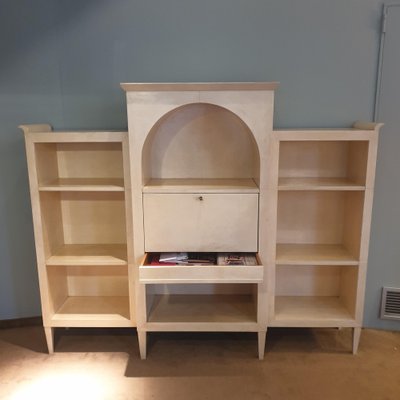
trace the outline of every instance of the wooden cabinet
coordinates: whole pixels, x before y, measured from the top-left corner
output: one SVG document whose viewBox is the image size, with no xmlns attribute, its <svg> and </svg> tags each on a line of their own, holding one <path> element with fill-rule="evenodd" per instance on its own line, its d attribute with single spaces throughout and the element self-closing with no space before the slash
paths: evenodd
<svg viewBox="0 0 400 400">
<path fill-rule="evenodd" d="M 140 266 L 136 288 L 137 324 L 141 357 L 146 358 L 146 333 L 154 331 L 242 331 L 257 332 L 259 339 L 259 357 L 263 358 L 267 321 L 267 283 L 264 277 L 265 263 L 273 259 L 274 246 L 259 245 L 267 242 L 270 213 L 267 198 L 268 189 L 271 185 L 271 171 L 268 155 L 268 141 L 272 133 L 274 83 L 254 84 L 122 84 L 127 93 L 127 99 L 133 202 L 134 251 L 136 264 Z M 251 252 L 257 254 L 257 265 L 237 267 L 233 266 L 156 266 L 147 264 L 147 253 L 168 251 L 217 252 Z"/>
<path fill-rule="evenodd" d="M 353 353 L 357 351 L 362 320 L 379 124 L 357 123 L 351 129 L 273 130 L 273 111 L 275 83 L 248 83 L 178 84 L 121 84 L 127 95 L 128 132 L 51 132 L 48 125 L 22 126 L 25 132 L 43 316 L 49 350 L 53 351 L 53 327 L 137 326 L 140 356 L 145 359 L 147 334 L 154 331 L 237 331 L 258 332 L 258 358 L 263 359 L 267 327 L 348 327 L 354 329 Z M 156 265 L 150 261 L 154 252 L 252 252 L 257 260 L 248 266 L 196 266 Z"/>
<path fill-rule="evenodd" d="M 21 127 L 25 133 L 35 237 L 43 319 L 49 351 L 53 352 L 53 331 L 55 327 L 135 327 L 134 282 L 134 268 L 132 262 L 130 204 L 127 132 L 52 132 L 49 125 L 30 125 Z"/>
</svg>

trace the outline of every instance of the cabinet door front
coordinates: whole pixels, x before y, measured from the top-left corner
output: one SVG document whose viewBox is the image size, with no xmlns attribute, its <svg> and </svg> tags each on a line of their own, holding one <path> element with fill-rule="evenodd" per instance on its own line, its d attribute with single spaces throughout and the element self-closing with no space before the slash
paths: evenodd
<svg viewBox="0 0 400 400">
<path fill-rule="evenodd" d="M 143 194 L 145 246 L 145 252 L 203 251 L 214 252 L 220 251 L 241 252 L 257 252 L 258 231 L 258 194 Z"/>
</svg>

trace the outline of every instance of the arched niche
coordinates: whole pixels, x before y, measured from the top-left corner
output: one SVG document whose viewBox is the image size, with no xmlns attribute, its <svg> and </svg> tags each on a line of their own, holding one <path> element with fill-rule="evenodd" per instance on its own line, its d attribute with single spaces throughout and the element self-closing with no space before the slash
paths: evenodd
<svg viewBox="0 0 400 400">
<path fill-rule="evenodd" d="M 159 119 L 150 130 L 143 145 L 142 160 L 143 179 L 144 183 L 149 179 L 188 178 L 210 179 L 217 178 L 231 179 L 252 178 L 258 184 L 259 180 L 260 158 L 257 144 L 249 127 L 233 112 L 223 107 L 208 103 L 191 103 L 176 108 L 168 112 Z"/>
</svg>

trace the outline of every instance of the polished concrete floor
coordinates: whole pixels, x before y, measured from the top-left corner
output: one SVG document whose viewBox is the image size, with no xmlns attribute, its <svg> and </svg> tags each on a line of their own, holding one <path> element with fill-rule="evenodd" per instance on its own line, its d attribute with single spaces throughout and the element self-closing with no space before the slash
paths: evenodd
<svg viewBox="0 0 400 400">
<path fill-rule="evenodd" d="M 267 336 L 267 349 L 265 358 L 262 362 L 256 358 L 257 348 L 256 334 L 164 333 L 150 335 L 148 360 L 144 361 L 139 360 L 136 335 L 132 330 L 118 329 L 58 329 L 56 336 L 56 354 L 46 355 L 45 337 L 41 328 L 37 326 L 0 330 L 0 399 L 63 399 L 76 400 L 81 399 L 196 400 L 220 399 L 279 400 L 303 399 L 400 400 L 400 333 L 371 330 L 363 330 L 358 356 L 350 354 L 351 342 L 351 331 L 347 329 L 271 329 Z"/>
</svg>

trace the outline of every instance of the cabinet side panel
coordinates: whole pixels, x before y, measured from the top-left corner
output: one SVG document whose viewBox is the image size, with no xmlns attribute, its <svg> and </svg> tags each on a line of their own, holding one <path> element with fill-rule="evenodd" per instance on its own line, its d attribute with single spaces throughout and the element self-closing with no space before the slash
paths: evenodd
<svg viewBox="0 0 400 400">
<path fill-rule="evenodd" d="M 361 261 L 366 263 L 368 258 L 370 235 L 372 212 L 374 192 L 374 187 L 376 167 L 377 155 L 378 135 L 377 131 L 369 143 L 368 154 L 368 161 L 366 179 L 366 188 L 365 194 L 363 216 L 361 232 L 360 257 Z"/>
<path fill-rule="evenodd" d="M 348 174 L 350 179 L 356 183 L 365 184 L 366 181 L 367 167 L 369 148 L 369 141 L 361 141 L 359 142 L 350 142 L 349 145 Z"/>
<path fill-rule="evenodd" d="M 367 262 L 363 262 L 359 264 L 358 275 L 358 280 L 356 283 L 357 286 L 355 290 L 356 290 L 355 299 L 351 297 L 349 298 L 354 301 L 355 313 L 355 317 L 359 324 L 362 325 L 364 308 L 365 297 L 366 281 Z"/>
<path fill-rule="evenodd" d="M 51 268 L 47 267 L 47 273 L 49 289 L 49 303 L 50 307 L 49 314 L 50 312 L 50 317 L 56 313 L 64 303 L 68 296 L 67 272 L 67 268 L 61 266 L 56 268 Z"/>
<path fill-rule="evenodd" d="M 43 320 L 45 327 L 49 322 L 49 315 L 51 308 L 49 298 L 49 285 L 45 263 L 46 257 L 49 252 L 49 250 L 45 248 L 49 246 L 47 241 L 45 245 L 44 234 L 44 220 L 42 215 L 42 211 L 40 195 L 38 189 L 38 180 L 36 154 L 35 151 L 34 135 L 29 133 L 25 133 L 25 139 L 30 188 L 30 192 L 32 207 L 32 211 L 34 230 L 37 265 L 39 281 Z"/>
<path fill-rule="evenodd" d="M 345 195 L 346 197 L 344 218 L 345 222 L 344 225 L 343 238 L 343 242 L 345 246 L 354 257 L 358 259 L 360 258 L 360 248 L 361 232 L 364 210 L 364 192 L 350 192 Z"/>
<path fill-rule="evenodd" d="M 38 179 L 39 183 L 43 183 L 51 181 L 57 178 L 58 176 L 57 148 L 57 144 L 51 143 L 40 143 L 36 144 L 35 143 L 36 160 Z"/>
<path fill-rule="evenodd" d="M 122 143 L 123 168 L 124 176 L 125 215 L 126 223 L 126 236 L 128 264 L 128 275 L 129 297 L 129 301 L 130 317 L 133 324 L 136 325 L 136 301 L 135 303 L 136 291 L 135 287 L 138 276 L 138 268 L 135 264 L 134 253 L 133 217 L 132 190 L 130 171 L 130 160 L 129 141 L 127 133 L 124 136 Z"/>
<path fill-rule="evenodd" d="M 42 214 L 43 243 L 45 256 L 46 260 L 53 254 L 55 253 L 56 249 L 64 243 L 63 222 L 61 207 L 61 197 L 60 193 L 53 193 L 49 192 L 40 194 L 40 203 Z"/>
<path fill-rule="evenodd" d="M 359 275 L 359 269 L 358 265 L 353 267 L 348 267 L 342 268 L 341 279 L 340 292 L 340 296 L 343 303 L 352 315 L 356 318 L 356 313 L 357 291 Z"/>
</svg>

